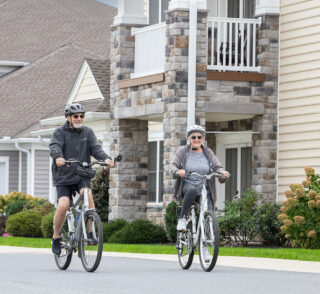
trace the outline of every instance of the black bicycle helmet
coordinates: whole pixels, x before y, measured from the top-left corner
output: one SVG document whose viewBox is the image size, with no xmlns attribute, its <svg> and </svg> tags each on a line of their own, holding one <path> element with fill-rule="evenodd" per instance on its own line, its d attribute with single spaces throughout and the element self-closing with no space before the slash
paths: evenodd
<svg viewBox="0 0 320 294">
<path fill-rule="evenodd" d="M 65 117 L 69 116 L 67 115 L 72 115 L 78 113 L 83 113 L 84 115 L 85 111 L 85 110 L 83 106 L 79 103 L 73 103 L 75 104 L 70 104 L 65 107 Z"/>
</svg>

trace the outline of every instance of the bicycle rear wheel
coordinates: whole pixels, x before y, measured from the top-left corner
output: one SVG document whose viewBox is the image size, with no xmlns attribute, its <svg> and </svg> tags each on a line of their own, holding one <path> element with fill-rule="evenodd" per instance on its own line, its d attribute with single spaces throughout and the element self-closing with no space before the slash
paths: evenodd
<svg viewBox="0 0 320 294">
<path fill-rule="evenodd" d="M 218 222 L 216 216 L 213 212 L 209 211 L 205 211 L 204 214 L 203 222 L 200 234 L 199 243 L 199 256 L 201 265 L 204 271 L 211 271 L 214 267 L 216 263 L 218 257 L 219 247 L 219 231 Z"/>
<path fill-rule="evenodd" d="M 59 233 L 61 240 L 61 252 L 60 256 L 54 255 L 55 260 L 57 267 L 61 270 L 66 270 L 69 266 L 71 262 L 72 258 L 72 247 L 70 243 L 71 237 L 68 228 L 67 220 L 65 218 L 65 220 L 61 228 Z"/>
<path fill-rule="evenodd" d="M 194 250 L 192 236 L 192 221 L 190 220 L 187 225 L 187 231 L 183 232 L 178 232 L 177 235 L 177 243 L 178 255 L 179 263 L 182 269 L 189 269 L 192 263 L 194 255 Z"/>
<path fill-rule="evenodd" d="M 103 230 L 101 221 L 99 216 L 94 210 L 88 210 L 85 215 L 85 228 L 82 228 L 81 236 L 79 242 L 79 248 L 81 260 L 84 267 L 88 272 L 92 272 L 96 270 L 100 263 L 102 254 L 103 246 Z M 88 238 L 88 235 L 92 235 L 93 238 Z M 84 234 L 84 230 L 86 233 L 86 239 Z"/>
</svg>

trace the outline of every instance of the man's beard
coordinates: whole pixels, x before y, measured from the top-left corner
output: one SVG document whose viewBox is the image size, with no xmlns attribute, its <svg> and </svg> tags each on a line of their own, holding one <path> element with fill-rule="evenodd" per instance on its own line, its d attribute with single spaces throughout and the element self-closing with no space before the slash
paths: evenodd
<svg viewBox="0 0 320 294">
<path fill-rule="evenodd" d="M 78 123 L 76 124 L 72 124 L 72 127 L 76 129 L 81 129 L 83 124 L 82 123 Z"/>
</svg>

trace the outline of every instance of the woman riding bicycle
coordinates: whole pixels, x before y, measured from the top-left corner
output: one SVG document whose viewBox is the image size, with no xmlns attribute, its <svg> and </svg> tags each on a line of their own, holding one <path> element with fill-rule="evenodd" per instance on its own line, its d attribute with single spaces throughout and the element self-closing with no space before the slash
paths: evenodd
<svg viewBox="0 0 320 294">
<path fill-rule="evenodd" d="M 192 205 L 197 197 L 201 195 L 202 185 L 202 179 L 200 179 L 195 176 L 186 176 L 190 171 L 194 171 L 200 174 L 207 174 L 211 172 L 219 172 L 223 175 L 219 178 L 219 182 L 224 183 L 230 174 L 226 171 L 224 171 L 219 161 L 212 150 L 204 145 L 205 129 L 199 125 L 193 125 L 186 130 L 187 145 L 180 147 L 177 151 L 173 162 L 170 167 L 170 174 L 176 179 L 174 197 L 178 202 L 183 197 L 183 204 L 177 227 L 177 231 L 186 230 L 186 218 Z M 213 178 L 207 183 L 208 201 L 208 209 L 213 210 L 216 199 L 215 179 Z"/>
</svg>

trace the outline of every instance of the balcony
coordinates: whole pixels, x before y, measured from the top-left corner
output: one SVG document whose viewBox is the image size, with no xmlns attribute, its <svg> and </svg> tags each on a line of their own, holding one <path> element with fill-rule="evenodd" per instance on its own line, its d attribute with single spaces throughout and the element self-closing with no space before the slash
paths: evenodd
<svg viewBox="0 0 320 294">
<path fill-rule="evenodd" d="M 259 19 L 222 18 L 214 17 L 209 17 L 208 20 L 208 70 L 223 71 L 250 72 L 260 72 L 260 66 L 257 66 L 256 57 L 256 38 L 257 26 L 261 24 L 261 20 Z"/>
<path fill-rule="evenodd" d="M 166 37 L 165 33 L 166 29 L 166 24 L 164 23 L 147 26 L 139 29 L 135 29 L 132 33 L 135 37 L 135 51 L 134 68 L 134 72 L 131 76 L 131 78 L 136 78 L 155 74 L 159 73 L 164 72 L 165 68 L 165 55 Z"/>
</svg>

